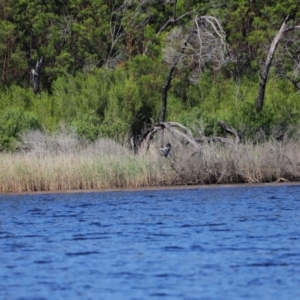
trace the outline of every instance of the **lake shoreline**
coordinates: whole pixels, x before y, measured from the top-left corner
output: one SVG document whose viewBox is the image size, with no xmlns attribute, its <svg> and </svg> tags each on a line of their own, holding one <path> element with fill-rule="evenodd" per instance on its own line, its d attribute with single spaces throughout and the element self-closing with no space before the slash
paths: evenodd
<svg viewBox="0 0 300 300">
<path fill-rule="evenodd" d="M 238 150 L 222 146 L 218 144 L 208 144 L 201 155 L 195 155 L 181 149 L 177 149 L 166 158 L 162 156 L 154 149 L 150 149 L 147 154 L 134 156 L 125 148 L 110 141 L 102 142 L 89 148 L 85 148 L 78 152 L 62 153 L 46 153 L 42 155 L 31 153 L 1 153 L 0 158 L 0 194 L 74 193 L 112 191 L 124 191 L 166 189 L 189 189 L 202 187 L 207 188 L 214 187 L 249 186 L 269 184 L 275 185 L 289 183 L 300 182 L 300 142 L 291 142 L 283 144 L 274 142 L 267 142 L 258 145 L 246 144 L 240 145 Z"/>
<path fill-rule="evenodd" d="M 81 189 L 67 190 L 45 191 L 23 192 L 16 192 L 0 193 L 0 197 L 10 195 L 37 195 L 42 194 L 40 195 L 47 194 L 71 194 L 92 193 L 96 193 L 119 192 L 128 192 L 149 191 L 172 190 L 197 189 L 223 188 L 232 188 L 255 187 L 268 187 L 272 186 L 276 187 L 281 186 L 293 185 L 295 186 L 300 185 L 300 181 L 293 182 L 281 182 L 259 183 L 247 183 L 225 184 L 214 184 L 192 185 L 183 185 L 161 186 L 138 187 L 126 188 L 114 188 L 92 189 Z"/>
</svg>

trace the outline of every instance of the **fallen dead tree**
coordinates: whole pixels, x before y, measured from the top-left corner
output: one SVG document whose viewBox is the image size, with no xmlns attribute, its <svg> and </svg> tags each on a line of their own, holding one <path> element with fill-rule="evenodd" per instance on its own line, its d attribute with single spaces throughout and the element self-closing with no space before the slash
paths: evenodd
<svg viewBox="0 0 300 300">
<path fill-rule="evenodd" d="M 227 176 L 228 168 L 232 167 L 222 163 L 223 157 L 216 158 L 217 154 L 213 156 L 214 165 L 213 168 L 206 163 L 207 159 L 209 160 L 212 155 L 210 150 L 211 148 L 220 147 L 229 153 L 239 153 L 239 146 L 241 139 L 237 131 L 232 127 L 227 125 L 225 122 L 219 121 L 218 124 L 225 132 L 233 136 L 234 140 L 227 137 L 195 137 L 190 129 L 178 122 L 157 122 L 150 128 L 146 130 L 136 139 L 131 140 L 135 155 L 142 156 L 149 152 L 151 146 L 151 154 L 154 147 L 156 154 L 160 149 L 160 155 L 166 158 L 167 168 L 162 172 L 170 172 L 174 174 L 176 178 L 175 183 L 194 184 L 198 182 L 202 182 L 203 173 L 207 174 L 210 180 L 204 182 L 215 183 L 219 183 Z M 160 147 L 166 143 L 166 147 Z M 165 139 L 164 143 L 161 139 Z"/>
<path fill-rule="evenodd" d="M 154 159 L 160 168 L 159 175 L 161 178 L 161 185 L 168 185 L 171 181 L 173 185 L 182 184 L 188 185 L 192 184 L 237 183 L 281 182 L 287 180 L 296 180 L 299 176 L 299 158 L 293 158 L 295 150 L 289 150 L 289 154 L 285 154 L 286 150 L 286 146 L 279 142 L 266 141 L 262 144 L 248 143 L 241 143 L 241 138 L 237 130 L 225 123 L 219 120 L 218 124 L 224 131 L 224 136 L 214 136 L 210 137 L 206 136 L 195 137 L 190 129 L 183 125 L 177 122 L 159 122 L 155 124 L 136 139 L 135 146 L 135 152 L 138 159 L 147 153 L 144 159 L 146 160 L 150 158 Z M 160 134 L 163 134 L 166 147 L 160 149 Z M 291 143 L 292 147 L 298 147 L 296 143 Z M 168 150 L 168 156 L 163 150 Z M 169 179 L 171 175 L 172 180 Z"/>
<path fill-rule="evenodd" d="M 218 124 L 224 131 L 234 136 L 234 141 L 230 138 L 224 137 L 208 137 L 204 136 L 195 138 L 192 133 L 191 130 L 180 123 L 176 122 L 159 122 L 155 123 L 152 127 L 144 131 L 140 137 L 131 140 L 132 147 L 135 154 L 143 155 L 148 151 L 151 143 L 154 139 L 155 135 L 159 132 L 163 132 L 166 130 L 172 136 L 176 143 L 180 148 L 184 148 L 189 147 L 193 149 L 191 154 L 193 157 L 196 153 L 201 154 L 201 149 L 205 143 L 218 142 L 225 144 L 236 150 L 237 150 L 241 140 L 239 133 L 232 127 L 228 125 L 223 121 L 219 121 Z"/>
<path fill-rule="evenodd" d="M 222 143 L 228 145 L 234 149 L 238 150 L 238 147 L 241 142 L 241 138 L 237 130 L 232 127 L 227 125 L 225 122 L 221 121 L 219 121 L 218 124 L 224 131 L 234 136 L 235 140 L 229 139 L 231 138 L 219 137 L 207 137 L 205 136 L 196 138 L 195 141 L 199 143 L 203 143 L 204 142 L 208 143 L 211 142 L 215 143 L 216 142 Z"/>
<path fill-rule="evenodd" d="M 192 133 L 188 128 L 177 122 L 159 122 L 154 124 L 151 128 L 147 129 L 141 136 L 136 139 L 135 143 L 132 143 L 134 149 L 134 153 L 141 155 L 145 154 L 148 150 L 150 145 L 154 138 L 157 133 L 166 130 L 174 137 L 178 144 L 181 148 L 188 143 L 188 144 L 192 145 L 197 152 L 200 152 L 201 147 L 195 140 Z"/>
</svg>

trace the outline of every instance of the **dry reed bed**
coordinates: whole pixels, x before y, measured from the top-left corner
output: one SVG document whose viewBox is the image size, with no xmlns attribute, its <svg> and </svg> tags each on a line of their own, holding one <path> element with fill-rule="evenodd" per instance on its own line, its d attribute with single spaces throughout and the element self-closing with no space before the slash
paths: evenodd
<svg viewBox="0 0 300 300">
<path fill-rule="evenodd" d="M 226 183 L 257 183 L 287 181 L 300 181 L 300 143 L 294 142 L 283 143 L 273 142 L 266 142 L 258 145 L 248 144 L 240 145 L 238 149 L 234 149 L 216 144 L 212 144 L 203 146 L 202 156 L 193 158 L 187 157 L 181 161 L 181 178 L 185 178 L 186 183 L 193 184 Z"/>
<path fill-rule="evenodd" d="M 144 156 L 134 156 L 124 148 L 114 151 L 97 147 L 83 149 L 77 153 L 73 151 L 66 153 L 59 152 L 54 155 L 47 153 L 18 153 L 14 154 L 0 153 L 0 193 L 19 192 L 71 190 L 86 189 L 98 189 L 122 187 L 127 188 L 190 184 L 235 183 L 254 183 L 284 181 L 300 181 L 300 143 L 290 142 L 283 144 L 275 142 L 267 142 L 256 146 L 250 144 L 242 145 L 236 150 L 215 144 L 203 145 L 201 154 L 191 155 L 187 149 L 173 148 L 170 156 L 166 158 L 159 156 L 157 152 L 153 151 Z"/>
<path fill-rule="evenodd" d="M 48 191 L 87 189 L 98 189 L 124 187 L 136 187 L 158 185 L 162 184 L 161 173 L 156 165 L 150 158 L 126 157 L 127 158 L 108 156 L 106 155 L 101 157 L 94 155 L 59 154 L 54 156 L 49 155 L 37 157 L 17 154 L 0 154 L 0 167 L 1 171 L 0 182 L 0 193 L 17 192 Z"/>
</svg>

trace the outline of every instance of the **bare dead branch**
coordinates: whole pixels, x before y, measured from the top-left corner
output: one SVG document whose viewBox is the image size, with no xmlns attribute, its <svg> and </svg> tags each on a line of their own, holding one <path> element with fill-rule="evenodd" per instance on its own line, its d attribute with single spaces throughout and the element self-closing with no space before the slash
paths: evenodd
<svg viewBox="0 0 300 300">
<path fill-rule="evenodd" d="M 194 146 L 195 149 L 199 151 L 200 150 L 200 146 L 197 143 L 189 130 L 185 127 L 179 123 L 173 122 L 168 123 L 170 122 L 165 123 L 161 122 L 158 124 L 162 124 L 168 131 L 170 131 L 173 135 L 178 136 L 185 140 L 189 143 Z M 178 130 L 174 129 L 174 127 L 177 127 L 183 129 L 183 127 L 186 131 L 190 132 L 190 136 Z"/>
<path fill-rule="evenodd" d="M 142 134 L 136 145 L 137 149 L 136 149 L 135 153 L 143 154 L 149 149 L 150 143 L 156 133 L 163 130 L 168 130 L 176 140 L 180 143 L 180 139 L 181 140 L 185 141 L 185 144 L 190 144 L 194 147 L 197 152 L 200 152 L 201 148 L 201 147 L 195 140 L 190 130 L 181 124 L 176 122 L 158 122 Z M 182 130 L 175 129 L 178 128 Z M 180 131 L 183 130 L 184 132 Z"/>
<path fill-rule="evenodd" d="M 130 0 L 126 0 L 119 6 L 117 6 L 119 2 L 118 0 L 115 0 L 110 18 L 110 25 L 111 45 L 107 59 L 106 66 L 114 65 L 113 53 L 117 43 L 122 37 L 126 36 L 128 28 L 132 28 L 137 29 L 143 27 L 149 21 L 150 15 L 141 13 L 142 4 L 143 5 L 148 1 L 142 1 L 134 2 Z M 134 4 L 136 5 L 129 15 L 125 13 L 130 10 L 128 9 L 132 8 Z M 140 19 L 141 16 L 143 16 L 141 20 Z"/>
<path fill-rule="evenodd" d="M 30 75 L 31 80 L 33 85 L 34 93 L 37 94 L 40 92 L 39 81 L 40 83 L 40 72 L 43 60 L 43 57 L 39 57 L 36 62 L 35 67 L 31 58 L 31 56 L 30 51 L 26 51 L 26 59 L 28 64 Z"/>
<path fill-rule="evenodd" d="M 223 130 L 231 134 L 235 137 L 235 145 L 239 145 L 240 143 L 240 137 L 238 133 L 233 127 L 229 126 L 224 122 L 223 121 L 219 121 L 218 124 Z"/>
<path fill-rule="evenodd" d="M 288 15 L 287 16 L 283 22 L 278 32 L 274 38 L 270 46 L 269 50 L 265 64 L 264 69 L 261 75 L 257 100 L 257 110 L 259 113 L 262 109 L 264 104 L 265 92 L 268 76 L 270 68 L 271 67 L 274 56 L 277 46 L 284 34 L 285 33 L 292 30 L 299 29 L 300 25 L 288 27 L 288 23 L 292 16 Z"/>
<path fill-rule="evenodd" d="M 194 20 L 194 25 L 186 32 L 182 27 L 174 28 L 167 38 L 167 44 L 165 49 L 163 49 L 164 58 L 171 66 L 169 70 L 165 84 L 162 90 L 162 102 L 160 118 L 160 122 L 165 122 L 166 118 L 167 100 L 167 95 L 175 68 L 182 64 L 183 66 L 192 68 L 192 73 L 199 75 L 205 65 L 209 63 L 213 65 L 215 70 L 216 70 L 226 63 L 228 48 L 226 41 L 226 35 L 218 19 L 211 16 L 202 16 L 200 17 L 197 15 Z"/>
<path fill-rule="evenodd" d="M 169 126 L 176 127 L 177 127 L 181 129 L 186 132 L 186 135 L 191 138 L 193 139 L 193 135 L 191 131 L 188 128 L 177 122 L 169 122 L 167 123 L 171 125 Z"/>
<path fill-rule="evenodd" d="M 236 149 L 237 149 L 237 145 L 234 143 L 232 139 L 221 137 L 208 137 L 205 136 L 201 137 L 195 138 L 195 141 L 199 143 L 204 143 L 202 142 L 209 143 L 211 142 L 214 143 L 218 142 L 229 145 L 231 148 Z"/>
<path fill-rule="evenodd" d="M 294 85 L 294 87 L 300 90 L 300 81 L 295 80 L 292 78 L 288 76 L 284 76 Z"/>
<path fill-rule="evenodd" d="M 177 22 L 186 17 L 196 12 L 198 10 L 196 9 L 191 11 L 190 11 L 183 14 L 180 17 L 176 18 L 175 17 L 173 13 L 172 19 L 171 17 L 162 27 L 161 27 L 157 33 L 157 35 L 160 35 L 168 26 L 176 24 Z"/>
<path fill-rule="evenodd" d="M 197 83 L 201 74 L 203 69 L 208 63 L 214 70 L 218 70 L 230 60 L 232 59 L 229 55 L 229 47 L 226 41 L 226 35 L 222 27 L 220 22 L 217 18 L 210 16 L 200 16 L 196 15 L 193 26 L 189 29 L 194 33 L 189 39 L 184 53 L 181 53 L 181 58 L 180 63 L 177 64 L 177 68 L 188 68 L 191 70 L 190 81 Z M 166 46 L 163 50 L 164 60 L 172 65 L 180 53 L 179 47 L 185 40 L 187 33 L 181 26 L 173 29 L 167 37 Z"/>
<path fill-rule="evenodd" d="M 171 67 L 169 70 L 167 78 L 162 90 L 162 102 L 160 118 L 160 122 L 165 122 L 166 117 L 167 101 L 167 95 L 170 84 L 172 79 L 173 73 L 177 65 L 181 59 L 182 55 L 183 55 L 188 43 L 190 38 L 193 36 L 193 32 L 191 32 L 186 38 L 181 49 L 180 53 L 178 54 Z"/>
<path fill-rule="evenodd" d="M 285 32 L 288 32 L 293 30 L 300 29 L 300 25 L 296 25 L 298 26 L 292 26 L 286 29 L 285 28 Z"/>
</svg>

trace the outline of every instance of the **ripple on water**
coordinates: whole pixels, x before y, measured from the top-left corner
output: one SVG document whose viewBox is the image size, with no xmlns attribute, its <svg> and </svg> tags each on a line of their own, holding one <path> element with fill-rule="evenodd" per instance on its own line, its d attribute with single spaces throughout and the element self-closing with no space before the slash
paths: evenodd
<svg viewBox="0 0 300 300">
<path fill-rule="evenodd" d="M 205 189 L 68 194 L 59 194 L 0 196 L 1 219 L 0 223 L 0 299 L 167 299 L 300 299 L 300 242 L 300 205 L 300 185 L 286 186 L 219 188 Z"/>
</svg>

